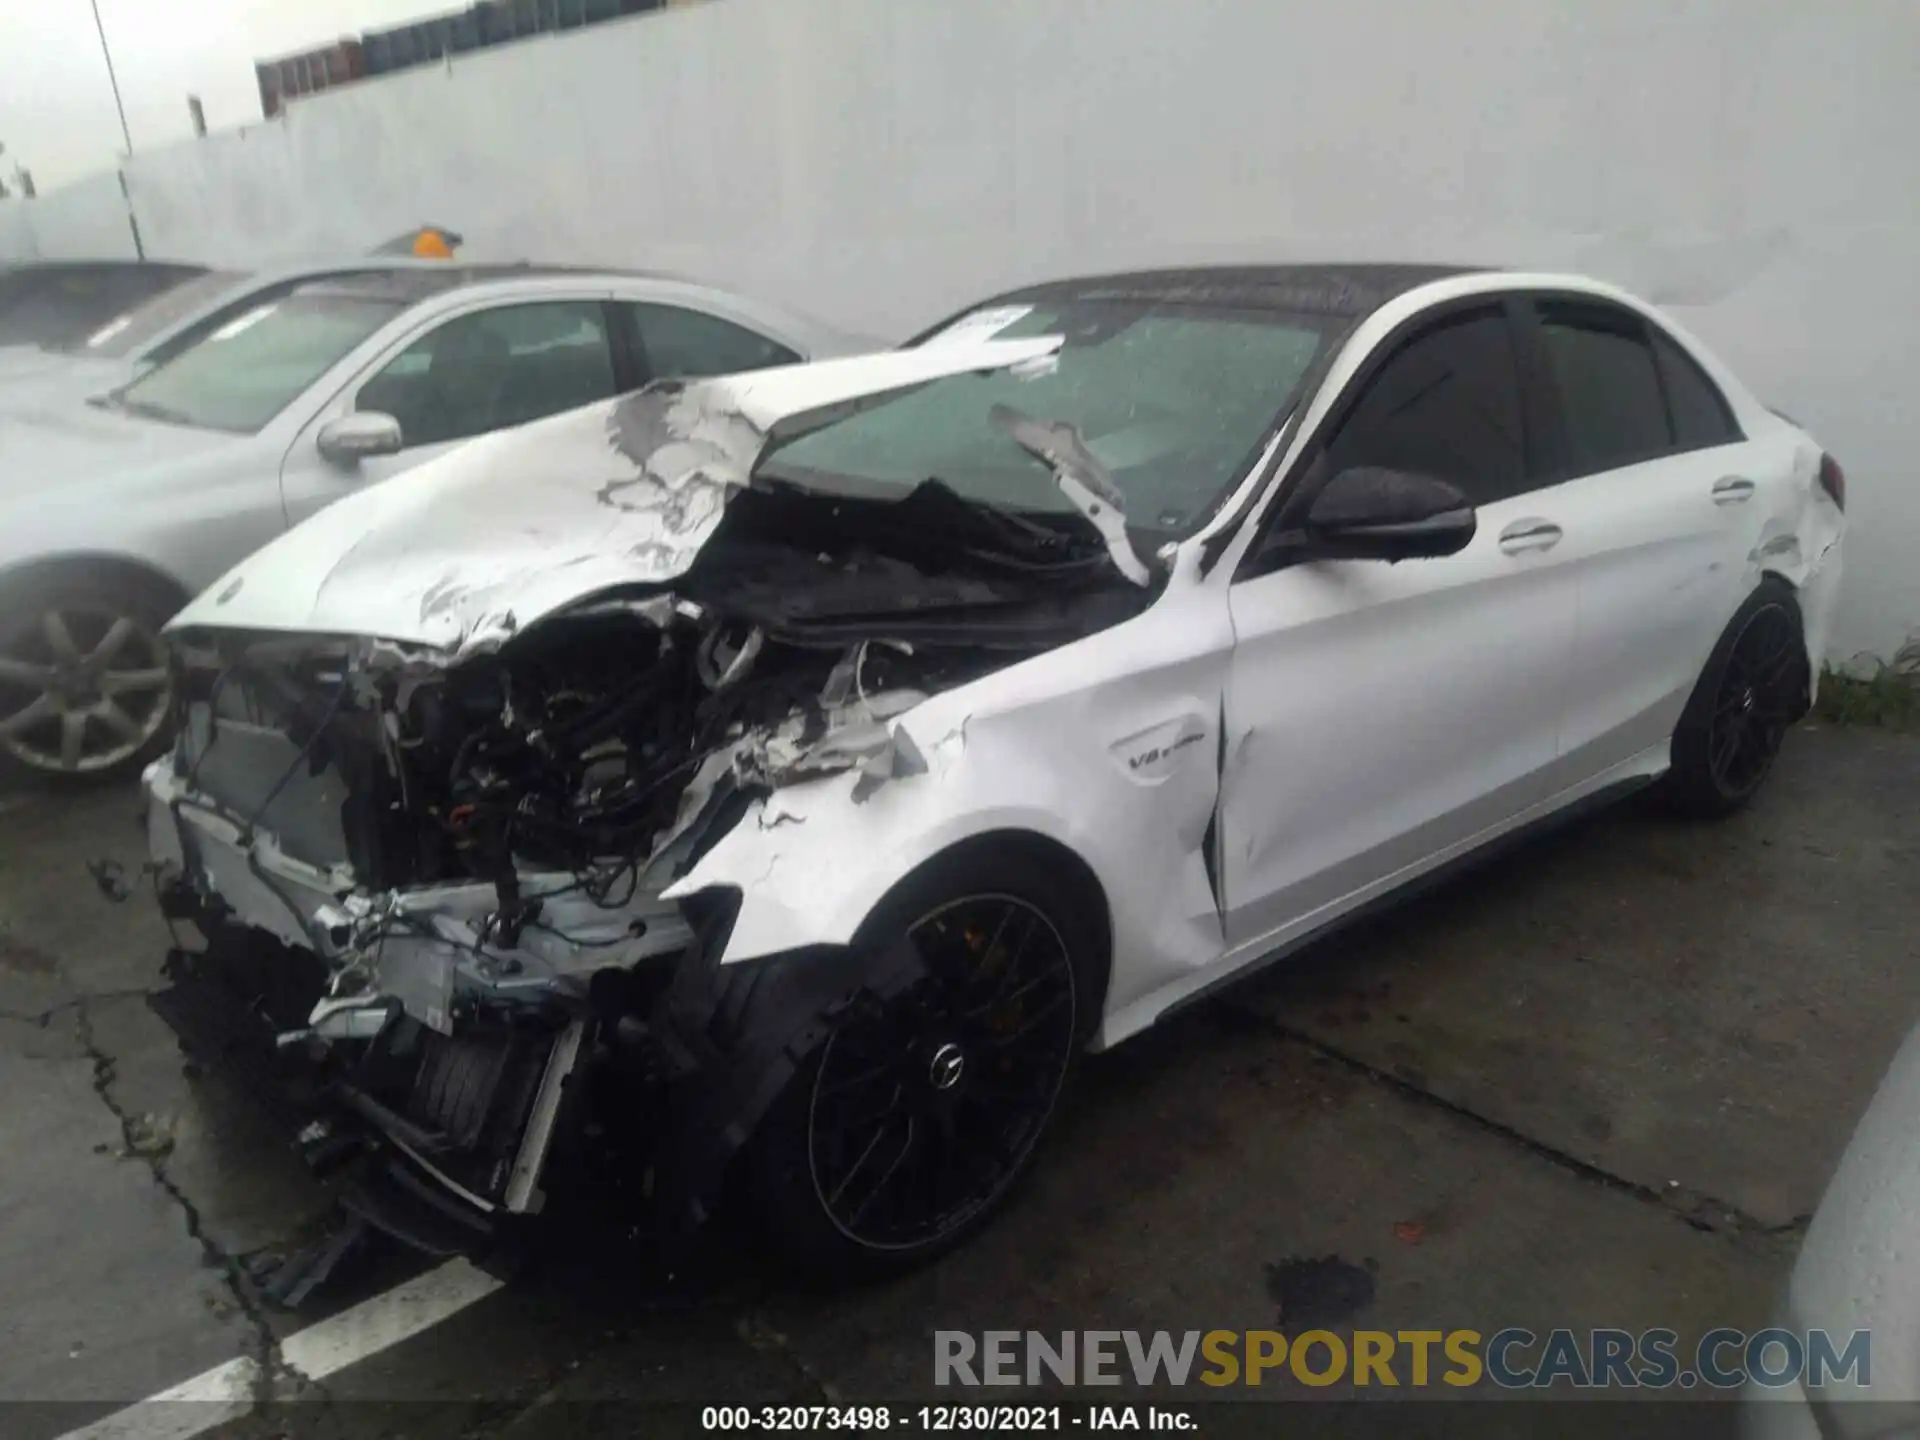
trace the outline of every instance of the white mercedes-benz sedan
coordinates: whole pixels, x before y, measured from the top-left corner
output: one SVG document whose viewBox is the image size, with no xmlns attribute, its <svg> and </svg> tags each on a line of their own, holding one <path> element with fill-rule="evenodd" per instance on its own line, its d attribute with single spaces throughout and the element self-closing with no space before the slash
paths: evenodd
<svg viewBox="0 0 1920 1440">
<path fill-rule="evenodd" d="M 218 580 L 172 623 L 182 736 L 145 775 L 164 909 L 204 933 L 155 1004 L 189 1043 L 297 1067 L 325 1098 L 301 1133 L 316 1161 L 357 1166 L 361 1214 L 445 1249 L 499 1244 L 552 1198 L 626 1196 L 671 1227 L 698 1221 L 732 1180 L 795 1259 L 833 1274 L 920 1261 L 980 1224 L 1030 1164 L 1084 1049 L 1109 1046 L 1373 905 L 1548 820 L 1654 781 L 1683 813 L 1719 816 L 1752 798 L 1812 695 L 1840 571 L 1843 474 L 1806 432 L 1762 406 L 1698 340 L 1628 294 L 1572 276 L 1377 267 L 1150 272 L 1048 283 L 989 300 L 900 351 L 652 388 L 494 437 L 332 506 Z"/>
<path fill-rule="evenodd" d="M 0 768 L 59 779 L 134 773 L 165 745 L 171 694 L 158 631 L 187 599 L 240 559 L 326 505 L 446 452 L 467 439 L 636 389 L 658 376 L 723 374 L 867 347 L 791 313 L 725 292 L 651 275 L 516 265 L 482 267 L 404 260 L 344 265 L 323 278 L 282 273 L 217 300 L 114 389 L 60 382 L 30 403 L 0 382 Z"/>
</svg>

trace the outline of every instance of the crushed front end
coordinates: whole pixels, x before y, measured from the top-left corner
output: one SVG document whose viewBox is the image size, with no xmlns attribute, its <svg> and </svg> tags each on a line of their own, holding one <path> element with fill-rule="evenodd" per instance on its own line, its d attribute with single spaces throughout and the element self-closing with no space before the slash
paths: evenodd
<svg viewBox="0 0 1920 1440">
<path fill-rule="evenodd" d="M 484 1249 L 544 1206 L 561 1172 L 579 1172 L 593 1201 L 682 1228 L 706 1216 L 730 1160 L 795 1069 L 848 1007 L 917 978 L 916 957 L 797 942 L 791 952 L 720 964 L 739 892 L 717 887 L 670 899 L 665 892 L 736 825 L 780 826 L 758 802 L 786 789 L 840 776 L 856 803 L 882 785 L 928 783 L 926 760 L 897 721 L 925 698 L 1138 612 L 1144 593 L 1076 562 L 1069 577 L 942 572 L 904 537 L 881 554 L 857 515 L 790 496 L 740 498 L 722 537 L 676 585 L 593 597 L 485 652 L 455 660 L 390 640 L 198 629 L 177 646 L 181 739 L 146 775 L 150 843 L 168 919 L 201 935 L 169 956 L 172 987 L 153 1002 L 188 1046 L 281 1100 L 315 1164 L 356 1166 L 351 1203 L 369 1221 L 431 1251 Z M 809 837 L 795 825 L 781 839 L 798 853 Z"/>
<path fill-rule="evenodd" d="M 583 1128 L 622 1159 L 620 1173 L 649 1191 L 680 1081 L 702 1092 L 693 1105 L 724 1136 L 744 1114 L 712 1114 L 711 1092 L 730 1089 L 729 1054 L 753 1048 L 746 1031 L 716 1049 L 710 1034 L 729 979 L 714 962 L 729 914 L 727 891 L 668 901 L 660 893 L 773 784 L 861 765 L 880 778 L 903 765 L 884 723 L 924 693 L 912 685 L 941 666 L 884 646 L 814 649 L 769 642 L 763 629 L 718 623 L 694 603 L 669 599 L 574 616 L 492 657 L 442 670 L 383 643 L 235 636 L 183 667 L 184 729 L 175 753 L 147 774 L 149 838 L 169 919 L 194 925 L 206 944 L 173 951 L 158 1008 L 193 1050 L 247 1066 L 254 1081 L 297 1109 L 304 1148 L 321 1164 L 359 1158 L 373 1148 L 402 1160 L 400 1190 L 370 1217 L 430 1248 L 459 1249 L 542 1207 L 548 1164 Z M 682 1141 L 671 1178 L 682 1219 L 698 1218 L 725 1156 Z M 844 959 L 805 955 L 771 968 L 806 971 L 830 990 L 849 972 Z M 833 999 L 816 994 L 780 1039 Z M 610 1104 L 575 1104 L 590 1090 Z"/>
<path fill-rule="evenodd" d="M 583 1192 L 681 1227 L 705 1217 L 728 1164 L 799 1063 L 853 1004 L 916 978 L 916 957 L 794 938 L 791 950 L 721 964 L 741 895 L 721 885 L 675 890 L 708 850 L 746 822 L 768 829 L 770 848 L 810 865 L 841 865 L 771 807 L 777 792 L 836 782 L 858 806 L 880 786 L 937 783 L 902 719 L 925 699 L 1139 614 L 1154 592 L 1075 516 L 1023 519 L 931 481 L 875 496 L 760 481 L 754 469 L 770 437 L 855 401 L 1048 353 L 1058 338 L 932 348 L 651 389 L 466 446 L 408 476 L 357 492 L 237 567 L 171 623 L 179 742 L 147 775 L 149 839 L 168 921 L 204 943 L 176 943 L 156 1006 L 186 1043 L 283 1103 L 316 1165 L 356 1165 L 363 1217 L 430 1250 L 478 1250 L 547 1206 L 564 1173 L 585 1172 Z"/>
</svg>

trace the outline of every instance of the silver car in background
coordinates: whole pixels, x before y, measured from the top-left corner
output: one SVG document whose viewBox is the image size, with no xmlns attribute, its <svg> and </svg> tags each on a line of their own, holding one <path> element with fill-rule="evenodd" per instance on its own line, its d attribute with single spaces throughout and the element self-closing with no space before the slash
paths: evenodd
<svg viewBox="0 0 1920 1440">
<path fill-rule="evenodd" d="M 171 685 L 158 630 L 188 599 L 246 555 L 336 499 L 442 454 L 465 440 L 639 388 L 655 378 L 731 373 L 877 347 L 773 307 L 686 282 L 630 273 L 398 262 L 374 271 L 297 287 L 232 315 L 181 352 L 106 395 L 0 416 L 0 768 L 64 778 L 132 773 L 166 743 Z"/>
<path fill-rule="evenodd" d="M 142 373 L 184 352 L 231 319 L 308 284 L 394 270 L 410 263 L 430 268 L 447 262 L 367 258 L 256 272 L 213 271 L 195 275 L 79 331 L 33 344 L 0 345 L 0 414 L 28 411 L 69 400 L 82 400 L 132 382 Z"/>
</svg>

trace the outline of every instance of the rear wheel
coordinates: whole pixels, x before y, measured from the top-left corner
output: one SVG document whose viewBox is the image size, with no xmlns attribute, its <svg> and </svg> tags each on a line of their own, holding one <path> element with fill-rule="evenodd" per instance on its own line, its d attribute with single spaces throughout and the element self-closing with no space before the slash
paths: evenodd
<svg viewBox="0 0 1920 1440">
<path fill-rule="evenodd" d="M 1715 819 L 1748 804 L 1769 774 L 1787 729 L 1806 712 L 1809 677 L 1801 613 L 1793 592 L 1784 582 L 1770 578 L 1762 583 L 1736 613 L 1715 648 L 1674 733 L 1671 767 L 1663 785 L 1668 799 L 1682 814 Z"/>
<path fill-rule="evenodd" d="M 171 678 L 160 630 L 175 608 L 157 585 L 142 585 L 127 577 L 71 575 L 0 584 L 0 770 L 67 782 L 118 777 L 137 771 L 164 748 L 170 719 Z"/>
<path fill-rule="evenodd" d="M 1071 1079 L 1094 1005 L 1098 929 L 1058 905 L 1060 892 L 1032 868 L 973 851 L 908 882 L 864 927 L 858 945 L 888 946 L 904 935 L 916 944 L 928 974 L 890 1001 L 868 995 L 803 1066 L 763 1123 L 748 1157 L 753 1198 L 770 1237 L 785 1258 L 816 1279 L 848 1278 L 908 1268 L 960 1242 L 998 1208 L 1027 1169 Z"/>
</svg>

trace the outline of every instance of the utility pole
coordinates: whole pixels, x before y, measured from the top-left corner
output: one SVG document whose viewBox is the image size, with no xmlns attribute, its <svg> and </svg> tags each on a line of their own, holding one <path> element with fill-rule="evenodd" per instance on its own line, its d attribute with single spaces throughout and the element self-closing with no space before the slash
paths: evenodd
<svg viewBox="0 0 1920 1440">
<path fill-rule="evenodd" d="M 108 43 L 100 13 L 98 0 L 91 0 L 91 6 L 122 130 L 126 153 L 131 156 L 133 149 L 122 98 L 112 60 Z"/>
<path fill-rule="evenodd" d="M 122 98 L 99 8 L 99 0 L 91 0 L 91 6 L 119 118 L 127 158 L 131 159 L 133 148 Z M 144 248 L 128 188 L 125 168 L 121 167 L 118 174 L 120 188 L 127 207 L 127 215 L 136 258 L 144 260 Z"/>
</svg>

